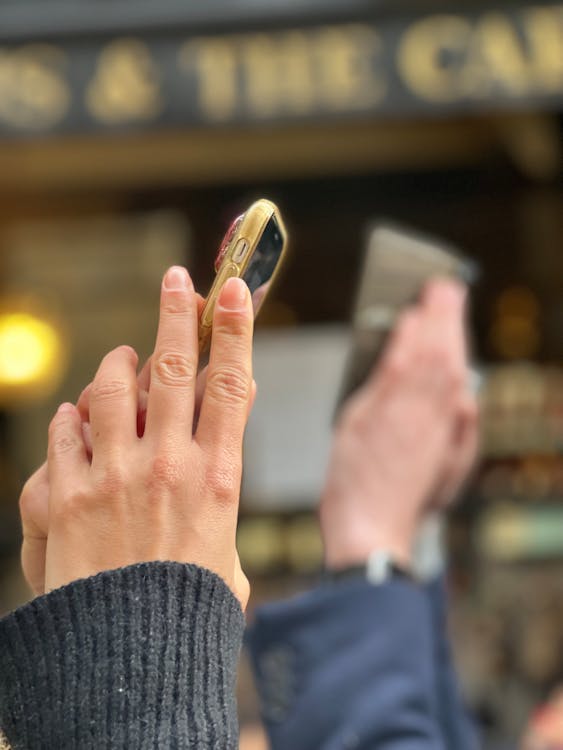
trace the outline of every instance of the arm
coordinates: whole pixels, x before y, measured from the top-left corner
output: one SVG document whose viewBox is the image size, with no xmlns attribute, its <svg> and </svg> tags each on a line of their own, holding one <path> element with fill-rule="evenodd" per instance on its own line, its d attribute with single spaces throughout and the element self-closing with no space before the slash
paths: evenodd
<svg viewBox="0 0 563 750">
<path fill-rule="evenodd" d="M 238 742 L 234 690 L 237 661 L 249 588 L 239 563 L 235 542 L 242 462 L 242 442 L 252 394 L 251 351 L 253 318 L 249 290 L 241 280 L 231 279 L 222 290 L 215 310 L 210 359 L 200 397 L 196 395 L 198 299 L 185 268 L 169 269 L 161 289 L 161 312 L 155 350 L 143 390 L 136 373 L 137 355 L 128 347 L 120 347 L 105 356 L 90 388 L 83 393 L 78 407 L 63 403 L 50 424 L 47 462 L 27 483 L 20 500 L 24 530 L 23 571 L 36 594 L 47 592 L 0 622 L 0 726 L 14 748 L 185 747 L 236 747 Z"/>
<path fill-rule="evenodd" d="M 477 728 L 468 713 L 464 703 L 453 659 L 448 630 L 448 609 L 447 578 L 444 573 L 446 565 L 443 536 L 444 528 L 444 518 L 442 513 L 430 513 L 419 527 L 414 549 L 413 565 L 420 580 L 425 582 L 424 588 L 430 609 L 434 639 L 435 688 L 438 721 L 447 750 L 474 750 L 479 747 Z M 474 460 L 474 449 L 472 436 L 468 444 L 465 438 L 461 443 L 462 451 L 450 449 L 448 480 L 451 498 L 456 495 Z"/>
<path fill-rule="evenodd" d="M 446 583 L 442 576 L 426 584 L 427 594 L 430 606 L 434 634 L 436 693 L 438 712 L 438 720 L 447 750 L 476 750 L 479 746 L 477 729 L 467 712 L 463 699 L 452 656 L 447 627 L 447 606 Z"/>
<path fill-rule="evenodd" d="M 0 621 L 0 724 L 13 748 L 99 748 L 184 747 L 236 749 L 239 745 L 235 693 L 236 669 L 244 624 L 241 606 L 223 581 L 210 571 L 195 566 L 176 563 L 153 562 L 135 565 L 76 581 L 37 598 Z"/>
<path fill-rule="evenodd" d="M 451 745 L 442 702 L 451 685 L 442 678 L 449 665 L 443 619 L 437 616 L 425 586 L 392 577 L 373 586 L 361 580 L 321 588 L 296 601 L 261 610 L 251 637 L 251 649 L 265 708 L 265 716 L 274 748 L 290 747 L 301 736 L 308 741 L 295 747 L 328 749 L 349 747 L 383 750 L 425 750 L 431 748 L 458 750 L 464 746 Z M 403 568 L 413 568 L 413 546 L 423 520 L 432 508 L 444 508 L 452 498 L 454 486 L 467 472 L 456 445 L 475 435 L 475 404 L 466 398 L 466 356 L 464 338 L 464 290 L 452 282 L 436 282 L 426 290 L 420 303 L 404 313 L 377 370 L 345 405 L 335 429 L 330 461 L 319 513 L 327 569 L 336 571 L 365 565 L 373 553 L 389 558 Z M 265 669 L 278 650 L 293 654 L 292 681 L 286 708 L 274 716 L 267 690 L 275 668 Z M 455 723 L 459 714 L 449 714 L 449 701 L 447 719 Z"/>
<path fill-rule="evenodd" d="M 357 579 L 324 585 L 287 603 L 270 605 L 259 609 L 248 640 L 262 702 L 263 715 L 273 750 L 292 747 L 301 750 L 332 750 L 349 747 L 357 750 L 444 750 L 437 719 L 431 613 L 424 590 L 407 580 L 396 580 L 379 586 Z"/>
</svg>

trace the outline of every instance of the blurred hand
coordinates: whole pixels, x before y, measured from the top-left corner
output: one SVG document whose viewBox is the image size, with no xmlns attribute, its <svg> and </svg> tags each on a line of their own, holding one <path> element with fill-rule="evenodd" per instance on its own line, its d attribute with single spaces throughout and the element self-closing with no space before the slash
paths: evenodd
<svg viewBox="0 0 563 750">
<path fill-rule="evenodd" d="M 465 289 L 455 282 L 440 280 L 428 285 L 420 302 L 402 314 L 380 363 L 368 381 L 348 401 L 344 407 L 335 430 L 327 477 L 319 511 L 327 567 L 335 568 L 364 563 L 376 548 L 391 553 L 397 561 L 410 565 L 414 538 L 420 522 L 430 508 L 445 507 L 458 492 L 474 461 L 477 448 L 477 408 L 475 400 L 467 391 L 467 359 L 464 322 Z"/>
<path fill-rule="evenodd" d="M 78 408 L 66 404 L 56 414 L 50 429 L 48 466 L 41 467 L 26 484 L 20 502 L 24 532 L 22 559 L 25 576 L 36 594 L 82 576 L 144 560 L 163 559 L 197 563 L 215 571 L 225 580 L 245 607 L 249 590 L 234 547 L 241 471 L 242 437 L 254 391 L 251 369 L 252 312 L 247 288 L 236 283 L 223 291 L 216 313 L 209 369 L 196 385 L 198 307 L 202 306 L 185 271 L 180 271 L 188 286 L 183 289 L 162 288 L 161 318 L 154 357 L 136 380 L 136 353 L 122 346 L 105 357 L 93 383 L 82 393 Z M 235 302 L 237 288 L 244 290 L 244 300 L 236 309 L 228 310 L 228 302 Z M 92 434 L 84 439 L 82 420 L 87 415 Z M 197 422 L 198 400 L 201 404 L 201 416 Z"/>
<path fill-rule="evenodd" d="M 540 706 L 534 713 L 529 721 L 520 746 L 521 750 L 557 750 L 563 747 L 563 691 L 561 687 L 557 687 L 544 705 Z"/>
</svg>

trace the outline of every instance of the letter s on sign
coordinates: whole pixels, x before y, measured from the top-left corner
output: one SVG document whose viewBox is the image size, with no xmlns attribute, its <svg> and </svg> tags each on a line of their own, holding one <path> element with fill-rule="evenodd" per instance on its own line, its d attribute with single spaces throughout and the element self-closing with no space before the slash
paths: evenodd
<svg viewBox="0 0 563 750">
<path fill-rule="evenodd" d="M 56 47 L 42 44 L 34 44 L 16 48 L 0 48 L 0 121 L 12 127 L 33 131 L 47 130 L 62 120 L 68 111 L 70 103 L 70 89 L 64 77 L 66 57 L 63 51 Z"/>
</svg>

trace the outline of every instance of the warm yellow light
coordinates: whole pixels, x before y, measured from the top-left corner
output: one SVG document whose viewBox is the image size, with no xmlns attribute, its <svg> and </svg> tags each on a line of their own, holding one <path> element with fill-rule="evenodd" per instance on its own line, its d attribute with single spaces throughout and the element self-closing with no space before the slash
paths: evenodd
<svg viewBox="0 0 563 750">
<path fill-rule="evenodd" d="M 51 324 L 28 313 L 8 313 L 0 315 L 0 386 L 20 386 L 33 385 L 45 380 L 51 380 L 52 376 L 60 370 L 61 344 L 60 338 L 56 330 Z"/>
</svg>

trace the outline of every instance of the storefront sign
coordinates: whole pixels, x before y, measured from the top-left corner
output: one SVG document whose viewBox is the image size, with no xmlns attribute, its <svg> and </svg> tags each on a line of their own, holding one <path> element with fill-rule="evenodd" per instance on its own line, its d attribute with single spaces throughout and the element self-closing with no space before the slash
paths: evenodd
<svg viewBox="0 0 563 750">
<path fill-rule="evenodd" d="M 67 37 L 55 41 L 0 45 L 0 134 L 6 136 L 172 126 L 242 125 L 262 123 L 423 114 L 436 115 L 479 110 L 540 107 L 560 109 L 563 104 L 563 3 L 519 5 L 468 13 L 454 12 L 296 28 L 195 36 L 180 31 L 144 36 L 122 36 L 102 39 Z"/>
</svg>

